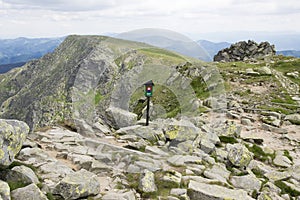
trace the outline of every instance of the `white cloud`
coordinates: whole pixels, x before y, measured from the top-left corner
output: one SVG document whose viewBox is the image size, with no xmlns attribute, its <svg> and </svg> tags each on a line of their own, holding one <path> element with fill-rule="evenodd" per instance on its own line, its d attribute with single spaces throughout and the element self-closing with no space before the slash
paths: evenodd
<svg viewBox="0 0 300 200">
<path fill-rule="evenodd" d="M 98 34 L 106 32 L 117 32 L 128 31 L 135 29 L 151 27 L 158 28 L 164 28 L 185 33 L 193 33 L 227 31 L 279 31 L 283 29 L 291 31 L 300 31 L 300 1 L 296 0 L 214 0 L 207 1 L 191 0 L 184 1 L 182 0 L 71 0 L 0 0 L 0 23 L 6 28 L 0 32 L 0 37 L 19 34 L 34 36 L 66 35 L 71 33 L 86 34 Z M 19 22 L 18 26 L 15 22 Z"/>
</svg>

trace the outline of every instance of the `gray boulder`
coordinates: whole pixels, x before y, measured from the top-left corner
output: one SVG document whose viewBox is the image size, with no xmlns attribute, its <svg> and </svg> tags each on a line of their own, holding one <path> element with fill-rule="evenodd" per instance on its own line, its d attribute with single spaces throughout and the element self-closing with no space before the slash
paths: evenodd
<svg viewBox="0 0 300 200">
<path fill-rule="evenodd" d="M 287 120 L 291 122 L 293 124 L 300 125 L 300 114 L 290 114 L 292 115 L 287 115 L 285 118 L 285 120 Z"/>
<path fill-rule="evenodd" d="M 27 136 L 29 132 L 29 128 L 27 124 L 23 122 L 15 120 L 6 120 L 0 119 L 0 167 L 6 167 L 10 165 L 14 160 L 15 155 L 20 152 L 23 143 L 26 139 Z"/>
<path fill-rule="evenodd" d="M 265 75 L 272 75 L 272 72 L 270 68 L 266 66 L 259 68 L 258 71 L 260 74 Z"/>
<path fill-rule="evenodd" d="M 225 165 L 223 164 L 218 164 L 220 163 L 213 165 L 214 166 L 210 169 L 205 170 L 203 174 L 204 174 L 205 177 L 212 179 L 214 179 L 226 184 L 228 179 L 229 179 L 230 173 L 231 172 L 227 170 Z"/>
<path fill-rule="evenodd" d="M 108 115 L 109 121 L 113 124 L 110 124 L 113 128 L 118 129 L 124 127 L 132 126 L 132 125 L 136 124 L 137 120 L 137 115 L 126 110 L 121 109 L 116 107 L 109 107 L 106 111 L 107 117 Z"/>
<path fill-rule="evenodd" d="M 39 188 L 34 184 L 31 184 L 25 187 L 16 189 L 12 191 L 11 194 L 12 198 L 17 200 L 20 199 L 25 199 L 42 200 L 48 200 L 48 199 L 45 194 L 43 194 Z"/>
<path fill-rule="evenodd" d="M 217 185 L 202 183 L 191 180 L 188 186 L 188 195 L 190 198 L 190 200 L 197 200 L 201 199 L 214 200 L 233 199 L 234 200 L 250 200 L 254 199 L 247 195 L 247 192 L 243 190 L 237 189 L 230 189 Z"/>
<path fill-rule="evenodd" d="M 53 194 L 57 194 L 62 196 L 65 199 L 76 199 L 89 196 L 92 195 L 97 195 L 100 191 L 100 184 L 96 175 L 83 169 L 81 169 L 81 170 L 71 174 L 69 174 L 64 178 L 56 185 L 54 189 Z"/>
<path fill-rule="evenodd" d="M 102 197 L 101 199 L 104 200 L 136 200 L 135 195 L 133 191 L 127 191 L 129 192 L 121 193 L 113 192 L 109 192 Z"/>
<path fill-rule="evenodd" d="M 144 139 L 152 142 L 156 142 L 161 134 L 162 134 L 162 131 L 156 130 L 151 126 L 147 126 L 135 125 L 134 126 L 130 126 L 119 129 L 116 133 L 119 135 L 132 135 L 137 136 Z"/>
<path fill-rule="evenodd" d="M 230 146 L 228 153 L 228 160 L 235 166 L 239 167 L 243 167 L 248 166 L 248 165 L 252 159 L 252 156 L 249 150 L 243 145 L 238 143 L 239 144 L 234 144 Z"/>
<path fill-rule="evenodd" d="M 288 157 L 284 156 L 283 152 L 279 151 L 275 153 L 277 154 L 276 155 L 273 161 L 273 163 L 277 166 L 289 168 L 287 167 L 291 167 L 292 163 L 293 164 L 291 160 Z"/>
<path fill-rule="evenodd" d="M 253 175 L 249 174 L 250 175 L 240 176 L 232 176 L 230 180 L 230 181 L 235 188 L 245 189 L 248 190 L 252 191 L 254 190 L 259 191 L 261 187 L 262 183 L 262 182 Z"/>
<path fill-rule="evenodd" d="M 9 200 L 11 199 L 10 194 L 10 189 L 9 185 L 5 182 L 0 180 L 0 199 L 5 200 Z"/>
<path fill-rule="evenodd" d="M 157 185 L 156 187 L 155 182 L 154 173 L 146 169 L 145 169 L 141 175 L 138 188 L 140 188 L 138 189 L 144 193 L 152 193 L 157 191 Z"/>
</svg>

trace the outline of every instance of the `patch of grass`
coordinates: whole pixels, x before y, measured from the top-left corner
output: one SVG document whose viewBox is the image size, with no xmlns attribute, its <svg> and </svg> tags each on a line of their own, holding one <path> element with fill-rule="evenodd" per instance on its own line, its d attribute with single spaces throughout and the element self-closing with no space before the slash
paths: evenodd
<svg viewBox="0 0 300 200">
<path fill-rule="evenodd" d="M 271 158 L 273 160 L 275 156 L 275 152 L 274 154 L 271 154 L 265 153 L 261 147 L 255 144 L 254 144 L 251 146 L 247 144 L 246 145 L 246 146 L 250 152 L 252 152 L 254 155 L 254 159 L 260 160 L 260 161 L 264 162 L 270 159 Z"/>
<path fill-rule="evenodd" d="M 287 194 L 293 197 L 297 197 L 300 196 L 300 192 L 288 186 L 282 181 L 278 180 L 280 181 L 275 181 L 275 185 L 281 189 L 281 194 Z"/>
<path fill-rule="evenodd" d="M 257 199 L 258 195 L 259 197 L 259 192 L 257 190 L 253 190 L 252 195 L 251 193 L 252 198 Z"/>
<path fill-rule="evenodd" d="M 56 199 L 52 193 L 46 193 L 46 198 L 47 196 L 48 200 L 55 200 Z"/>
<path fill-rule="evenodd" d="M 16 189 L 25 187 L 30 184 L 18 181 L 7 181 L 7 182 L 9 186 L 11 191 L 15 190 Z"/>
<path fill-rule="evenodd" d="M 202 78 L 203 77 L 198 77 L 194 79 L 193 79 L 191 83 L 191 85 L 197 97 L 201 99 L 207 99 L 210 95 L 210 93 L 205 82 Z"/>
<path fill-rule="evenodd" d="M 232 144 L 237 143 L 239 142 L 235 139 L 237 138 L 225 136 L 219 136 L 220 141 L 223 143 L 229 143 Z"/>
<path fill-rule="evenodd" d="M 272 67 L 277 70 L 285 74 L 289 72 L 293 72 L 298 71 L 300 74 L 300 67 L 299 69 L 300 63 L 300 59 L 296 59 L 290 60 L 287 61 L 287 57 L 283 58 L 279 58 L 278 61 L 273 64 Z M 298 79 L 291 77 L 286 76 L 294 82 L 299 84 L 300 86 L 300 80 L 298 77 Z"/>
<path fill-rule="evenodd" d="M 252 170 L 252 171 L 255 175 L 257 178 L 265 178 L 265 177 L 261 171 L 255 168 L 253 169 Z"/>
<path fill-rule="evenodd" d="M 95 105 L 99 104 L 99 103 L 103 98 L 103 97 L 100 92 L 97 92 L 95 95 Z"/>
<path fill-rule="evenodd" d="M 158 48 L 142 48 L 144 49 L 139 49 L 139 51 L 144 53 L 152 55 L 156 54 L 158 56 L 165 56 L 172 57 L 176 58 L 183 59 L 180 55 L 164 49 Z"/>
<path fill-rule="evenodd" d="M 292 155 L 291 157 L 288 150 L 284 150 L 284 156 L 286 156 L 289 160 L 293 162 L 293 160 Z"/>
</svg>

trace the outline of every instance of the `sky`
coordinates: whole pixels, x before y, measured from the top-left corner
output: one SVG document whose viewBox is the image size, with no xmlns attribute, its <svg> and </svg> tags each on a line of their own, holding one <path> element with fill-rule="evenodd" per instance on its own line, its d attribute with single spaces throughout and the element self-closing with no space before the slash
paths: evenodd
<svg viewBox="0 0 300 200">
<path fill-rule="evenodd" d="M 202 0 L 0 0 L 0 39 L 22 37 L 52 37 L 65 36 L 71 34 L 95 34 L 120 33 L 143 28 L 159 28 L 166 29 L 178 32 L 193 38 L 208 37 L 204 39 L 214 38 L 221 41 L 225 35 L 229 36 L 232 32 L 244 34 L 247 33 L 271 33 L 300 34 L 300 0 L 210 0 L 206 1 Z"/>
</svg>

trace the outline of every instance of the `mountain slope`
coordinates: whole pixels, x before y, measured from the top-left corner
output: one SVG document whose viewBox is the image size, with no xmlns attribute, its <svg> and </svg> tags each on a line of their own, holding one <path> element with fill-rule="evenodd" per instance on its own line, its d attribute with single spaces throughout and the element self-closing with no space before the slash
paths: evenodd
<svg viewBox="0 0 300 200">
<path fill-rule="evenodd" d="M 128 110 L 129 103 L 131 95 L 147 81 L 152 79 L 157 83 L 163 85 L 171 85 L 170 88 L 174 87 L 173 92 L 180 91 L 175 87 L 181 87 L 180 84 L 184 84 L 180 78 L 181 76 L 175 69 L 179 67 L 193 66 L 192 62 L 198 63 L 199 67 L 204 64 L 194 59 L 187 59 L 186 57 L 142 43 L 128 41 L 101 36 L 70 36 L 52 53 L 44 56 L 38 60 L 31 61 L 21 68 L 15 69 L 6 74 L 0 75 L 0 103 L 1 107 L 0 116 L 3 118 L 13 118 L 26 121 L 32 129 L 49 125 L 60 122 L 67 123 L 74 125 L 85 123 L 91 124 L 102 121 L 109 124 L 113 123 L 111 117 L 107 115 L 106 110 L 110 107 L 115 107 Z M 184 108 L 188 110 L 190 98 L 191 96 L 181 94 L 177 94 L 177 98 L 179 97 Z M 167 112 L 175 112 L 173 108 L 166 108 Z M 168 104 L 167 98 L 164 104 Z M 186 82 L 190 79 L 183 79 Z M 182 93 L 186 92 L 183 88 Z"/>
</svg>

